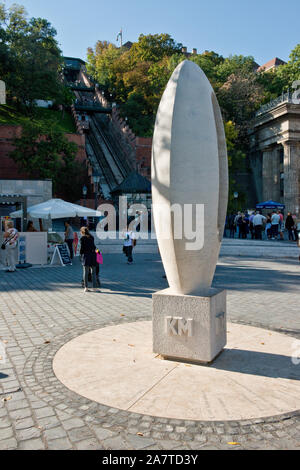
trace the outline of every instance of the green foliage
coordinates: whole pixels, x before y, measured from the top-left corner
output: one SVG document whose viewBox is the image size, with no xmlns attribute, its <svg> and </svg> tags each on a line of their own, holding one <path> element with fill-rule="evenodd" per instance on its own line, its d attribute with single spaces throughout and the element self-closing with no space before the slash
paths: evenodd
<svg viewBox="0 0 300 470">
<path fill-rule="evenodd" d="M 287 64 L 281 66 L 277 69 L 276 73 L 278 77 L 284 84 L 284 89 L 286 90 L 292 87 L 293 82 L 300 79 L 300 44 L 298 44 L 292 51 L 289 57 L 289 60 Z"/>
<path fill-rule="evenodd" d="M 126 107 L 121 108 L 121 114 L 123 118 L 127 117 L 128 121 L 129 121 L 131 126 L 135 131 L 136 135 L 141 135 L 147 137 L 151 137 L 153 132 L 154 122 L 154 116 L 152 112 L 147 111 L 147 104 L 143 95 L 135 92 L 132 92 L 127 100 Z M 126 110 L 126 116 L 124 115 Z"/>
<path fill-rule="evenodd" d="M 178 44 L 167 34 L 156 34 L 154 35 L 140 35 L 138 42 L 134 43 L 131 49 L 119 48 L 105 41 L 98 41 L 94 49 L 89 47 L 87 57 L 88 61 L 87 68 L 88 72 L 93 75 L 98 84 L 120 104 L 121 114 L 127 117 L 130 126 L 137 135 L 152 136 L 156 111 L 163 91 L 175 66 L 185 57 L 180 54 L 182 45 Z"/>
<path fill-rule="evenodd" d="M 38 18 L 32 18 L 28 20 L 24 7 L 15 4 L 7 11 L 2 3 L 0 9 L 0 69 L 1 79 L 6 82 L 8 98 L 11 102 L 14 101 L 30 110 L 33 108 L 35 100 L 39 99 L 50 100 L 56 100 L 63 105 L 64 89 L 59 74 L 63 63 L 63 59 L 55 37 L 57 32 L 46 19 Z"/>
<path fill-rule="evenodd" d="M 88 49 L 88 62 L 87 69 L 90 74 L 92 74 L 102 88 L 107 89 L 110 87 L 114 80 L 114 72 L 113 68 L 115 63 L 122 53 L 120 49 L 119 49 L 114 45 L 105 41 L 98 41 L 96 45 L 95 51 L 91 48 Z"/>
<path fill-rule="evenodd" d="M 233 74 L 242 73 L 245 75 L 253 73 L 255 70 L 255 59 L 251 56 L 234 55 L 219 62 L 216 66 L 215 72 L 219 80 L 223 83 L 227 81 L 229 77 Z"/>
<path fill-rule="evenodd" d="M 187 59 L 186 55 L 182 53 L 181 44 L 177 44 L 168 34 L 142 35 L 129 51 L 125 48 L 119 48 L 105 41 L 99 41 L 94 49 L 88 49 L 88 71 L 93 75 L 105 92 L 113 95 L 113 99 L 118 103 L 121 115 L 128 120 L 129 125 L 136 135 L 143 136 L 152 136 L 156 112 L 163 92 L 172 73 L 179 63 Z M 300 78 L 300 44 L 292 51 L 288 64 L 269 72 L 256 73 L 257 65 L 252 56 L 235 55 L 225 58 L 212 51 L 206 51 L 201 54 L 191 54 L 188 59 L 200 66 L 210 81 L 217 95 L 221 108 L 224 121 L 229 160 L 230 190 L 229 207 L 234 208 L 236 203 L 233 199 L 233 192 L 237 190 L 239 194 L 239 204 L 245 204 L 245 195 L 235 180 L 235 175 L 240 172 L 245 173 L 249 171 L 247 166 L 246 153 L 249 145 L 248 136 L 249 124 L 256 110 L 264 103 L 280 95 L 282 91 L 291 86 L 293 81 Z"/>
<path fill-rule="evenodd" d="M 268 71 L 259 73 L 258 81 L 263 87 L 265 92 L 265 96 L 264 103 L 269 101 L 279 96 L 283 91 L 286 92 L 287 90 L 292 88 L 293 82 L 300 79 L 300 44 L 298 44 L 292 51 L 289 57 L 289 61 L 284 65 L 279 66 L 275 69 Z"/>
<path fill-rule="evenodd" d="M 202 54 L 192 55 L 189 59 L 197 64 L 204 72 L 208 78 L 211 82 L 215 89 L 218 88 L 218 76 L 216 73 L 217 68 L 223 63 L 224 59 L 216 53 L 212 51 L 206 51 Z"/>
<path fill-rule="evenodd" d="M 2 105 L 0 108 L 0 125 L 18 125 L 22 126 L 27 124 L 28 122 L 32 122 L 37 124 L 45 128 L 51 128 L 64 133 L 72 133 L 76 132 L 76 129 L 73 118 L 69 113 L 65 113 L 63 120 L 60 112 L 51 109 L 43 108 L 34 108 L 31 115 L 27 115 L 19 111 L 15 107 L 8 105 Z"/>
<path fill-rule="evenodd" d="M 255 110 L 258 109 L 264 97 L 264 91 L 262 86 L 258 83 L 256 74 L 253 72 L 248 72 L 247 74 L 243 71 L 239 71 L 229 76 L 225 83 L 220 88 L 217 93 L 220 105 L 227 118 L 231 119 L 240 127 L 248 126 L 250 120 L 253 116 Z"/>
<path fill-rule="evenodd" d="M 15 149 L 11 152 L 10 156 L 22 170 L 27 172 L 31 177 L 45 179 L 52 179 L 53 183 L 53 190 L 56 195 L 60 195 L 71 200 L 76 200 L 78 196 L 78 189 L 76 189 L 76 182 L 82 173 L 83 168 L 74 160 L 78 149 L 75 143 L 69 142 L 62 132 L 57 129 L 55 125 L 51 126 L 49 122 L 47 126 L 45 124 L 27 121 L 23 126 L 22 136 L 14 141 Z"/>
<path fill-rule="evenodd" d="M 266 103 L 279 96 L 286 87 L 287 82 L 278 70 L 279 69 L 274 69 L 276 70 L 272 70 L 264 72 L 260 72 L 257 77 L 257 82 L 263 87 L 264 91 L 264 98 L 262 101 L 263 104 Z"/>
<path fill-rule="evenodd" d="M 138 42 L 133 44 L 130 53 L 133 63 L 146 62 L 158 62 L 167 56 L 168 57 L 172 55 L 181 51 L 182 44 L 177 44 L 174 40 L 169 34 L 163 34 L 145 35 L 141 34 L 139 37 Z"/>
</svg>

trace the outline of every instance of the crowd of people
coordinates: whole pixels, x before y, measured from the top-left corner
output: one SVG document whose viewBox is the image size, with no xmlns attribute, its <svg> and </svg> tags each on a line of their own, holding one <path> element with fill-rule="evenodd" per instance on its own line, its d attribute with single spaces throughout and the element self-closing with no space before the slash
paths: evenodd
<svg viewBox="0 0 300 470">
<path fill-rule="evenodd" d="M 230 238 L 238 238 L 245 239 L 249 238 L 259 240 L 265 239 L 270 240 L 285 240 L 284 233 L 287 233 L 289 241 L 298 241 L 298 235 L 300 232 L 300 223 L 297 224 L 297 217 L 289 212 L 285 220 L 281 210 L 273 210 L 273 213 L 268 213 L 266 216 L 262 215 L 260 211 L 252 211 L 251 214 L 247 211 L 243 212 L 233 213 L 227 216 L 225 231 L 225 237 L 227 234 L 226 229 L 228 229 Z"/>
<path fill-rule="evenodd" d="M 284 221 L 284 217 L 280 210 L 274 211 L 265 216 L 259 211 L 232 213 L 227 216 L 224 234 L 225 236 L 228 229 L 230 238 L 236 238 L 246 239 L 249 237 L 256 240 L 261 240 L 264 238 L 268 240 L 284 240 L 284 232 L 287 231 L 289 241 L 297 241 L 300 247 L 300 222 L 297 223 L 296 216 L 288 212 Z M 103 262 L 102 255 L 96 247 L 94 238 L 86 225 L 80 228 L 80 256 L 83 269 L 83 273 L 82 286 L 85 292 L 89 292 L 89 282 L 92 282 L 93 290 L 97 290 L 101 285 L 99 276 L 100 268 L 99 264 Z M 6 255 L 8 268 L 6 272 L 10 273 L 16 271 L 16 263 L 18 247 L 18 231 L 14 226 L 13 221 L 8 221 L 6 227 L 1 248 L 6 251 Z M 133 249 L 136 245 L 136 238 L 133 232 L 127 227 L 123 235 L 124 240 L 123 245 L 123 251 L 130 266 L 133 262 Z M 64 241 L 68 247 L 71 260 L 74 258 L 74 245 L 76 253 L 78 238 L 69 221 L 65 221 Z M 36 232 L 33 222 L 29 221 L 27 227 L 27 232 Z"/>
</svg>

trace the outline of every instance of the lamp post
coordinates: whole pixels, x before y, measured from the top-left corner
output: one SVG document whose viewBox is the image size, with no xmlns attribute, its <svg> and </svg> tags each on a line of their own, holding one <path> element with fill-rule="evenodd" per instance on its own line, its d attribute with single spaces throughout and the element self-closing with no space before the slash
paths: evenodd
<svg viewBox="0 0 300 470">
<path fill-rule="evenodd" d="M 88 190 L 86 185 L 84 185 L 82 189 L 82 191 L 84 199 L 84 207 L 86 207 L 86 202 L 87 192 Z"/>
<path fill-rule="evenodd" d="M 237 202 L 239 195 L 239 193 L 238 192 L 234 192 L 235 205 L 235 209 L 237 213 Z"/>
<path fill-rule="evenodd" d="M 100 175 L 98 171 L 95 171 L 93 174 L 93 180 L 95 192 L 95 211 L 97 208 L 97 199 L 99 188 L 100 179 Z"/>
</svg>

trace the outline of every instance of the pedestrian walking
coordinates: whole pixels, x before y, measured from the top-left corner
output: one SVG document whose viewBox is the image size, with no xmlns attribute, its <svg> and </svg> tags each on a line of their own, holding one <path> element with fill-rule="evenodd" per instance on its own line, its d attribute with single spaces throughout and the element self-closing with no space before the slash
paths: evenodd
<svg viewBox="0 0 300 470">
<path fill-rule="evenodd" d="M 133 258 L 132 253 L 133 255 L 133 249 L 135 245 L 136 247 L 136 239 L 133 232 L 132 231 L 128 231 L 128 227 L 124 235 L 124 238 L 123 251 L 127 257 L 127 264 L 131 265 L 133 262 Z"/>
<path fill-rule="evenodd" d="M 234 221 L 237 233 L 238 233 L 238 238 L 241 238 L 241 234 L 240 229 L 242 221 L 242 216 L 241 212 L 238 212 L 236 216 Z"/>
<path fill-rule="evenodd" d="M 277 240 L 278 235 L 279 231 L 279 224 L 281 220 L 280 216 L 274 211 L 273 211 L 271 219 L 271 230 L 272 240 Z"/>
<path fill-rule="evenodd" d="M 80 250 L 81 261 L 83 266 L 84 291 L 89 293 L 88 284 L 88 280 L 89 272 L 91 269 L 92 279 L 92 285 L 94 291 L 98 291 L 97 287 L 96 274 L 97 261 L 96 256 L 96 247 L 94 241 L 94 237 L 90 233 L 87 227 L 82 227 L 80 230 L 82 236 L 80 241 L 81 245 Z"/>
<path fill-rule="evenodd" d="M 298 241 L 298 233 L 300 233 L 300 229 L 298 229 L 299 223 L 297 226 L 297 217 L 294 213 L 292 216 L 292 217 L 294 221 L 294 227 L 293 232 L 294 230 L 294 235 L 295 241 Z"/>
<path fill-rule="evenodd" d="M 253 218 L 253 223 L 255 235 L 255 239 L 258 240 L 262 240 L 262 235 L 263 223 L 264 223 L 268 220 L 262 214 L 258 212 Z"/>
<path fill-rule="evenodd" d="M 255 231 L 254 227 L 253 220 L 256 214 L 255 210 L 250 216 L 249 219 L 249 228 L 251 235 L 251 236 L 252 241 L 255 237 Z"/>
<path fill-rule="evenodd" d="M 294 235 L 295 223 L 293 218 L 290 212 L 288 212 L 288 214 L 286 218 L 285 225 L 285 226 L 288 231 L 289 240 L 291 241 L 295 241 Z"/>
<path fill-rule="evenodd" d="M 100 264 L 103 264 L 103 257 L 99 250 L 97 248 L 96 251 L 96 263 L 97 261 L 96 270 L 96 287 L 99 288 L 101 287 L 100 274 Z M 90 267 L 88 277 L 88 283 L 92 283 L 92 271 Z M 82 280 L 82 285 L 83 289 L 85 287 L 84 280 L 83 278 Z"/>
<path fill-rule="evenodd" d="M 284 220 L 283 215 L 279 209 L 277 212 L 277 214 L 278 214 L 280 218 L 278 230 L 279 230 L 280 239 L 283 240 L 284 240 L 284 233 L 283 235 L 284 227 Z"/>
<path fill-rule="evenodd" d="M 73 249 L 74 237 L 74 233 L 69 221 L 66 221 L 65 224 L 65 241 L 67 244 L 69 249 L 71 261 L 73 259 L 74 253 Z"/>
<path fill-rule="evenodd" d="M 269 213 L 268 212 L 266 220 L 265 233 L 267 239 L 270 240 L 271 238 L 271 230 L 272 226 L 271 221 L 271 214 Z"/>
<path fill-rule="evenodd" d="M 249 229 L 248 228 L 248 219 L 246 218 L 244 213 L 242 213 L 240 222 L 239 223 L 239 236 L 240 234 L 242 239 L 246 239 L 247 238 L 247 234 Z"/>
<path fill-rule="evenodd" d="M 6 227 L 6 231 L 4 234 L 4 238 L 2 247 L 6 250 L 6 256 L 8 267 L 7 273 L 16 272 L 16 263 L 18 248 L 18 239 L 19 235 L 17 229 L 14 228 L 13 221 L 8 221 Z"/>
<path fill-rule="evenodd" d="M 235 219 L 235 215 L 232 213 L 231 213 L 228 219 L 228 222 L 230 234 L 230 238 L 234 238 L 235 230 L 235 222 L 234 224 Z"/>
</svg>

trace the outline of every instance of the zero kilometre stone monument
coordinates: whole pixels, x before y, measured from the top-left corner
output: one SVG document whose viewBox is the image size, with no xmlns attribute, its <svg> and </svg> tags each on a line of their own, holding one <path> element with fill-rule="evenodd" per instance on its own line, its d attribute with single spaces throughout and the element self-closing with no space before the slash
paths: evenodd
<svg viewBox="0 0 300 470">
<path fill-rule="evenodd" d="M 193 62 L 186 60 L 178 65 L 171 77 L 162 97 L 157 114 L 153 139 L 152 158 L 152 181 L 153 215 L 158 244 L 169 285 L 168 289 L 153 294 L 153 351 L 166 358 L 180 359 L 185 361 L 210 362 L 221 352 L 226 344 L 226 291 L 211 288 L 223 234 L 228 200 L 228 171 L 226 141 L 221 113 L 215 94 L 204 72 Z"/>
</svg>

